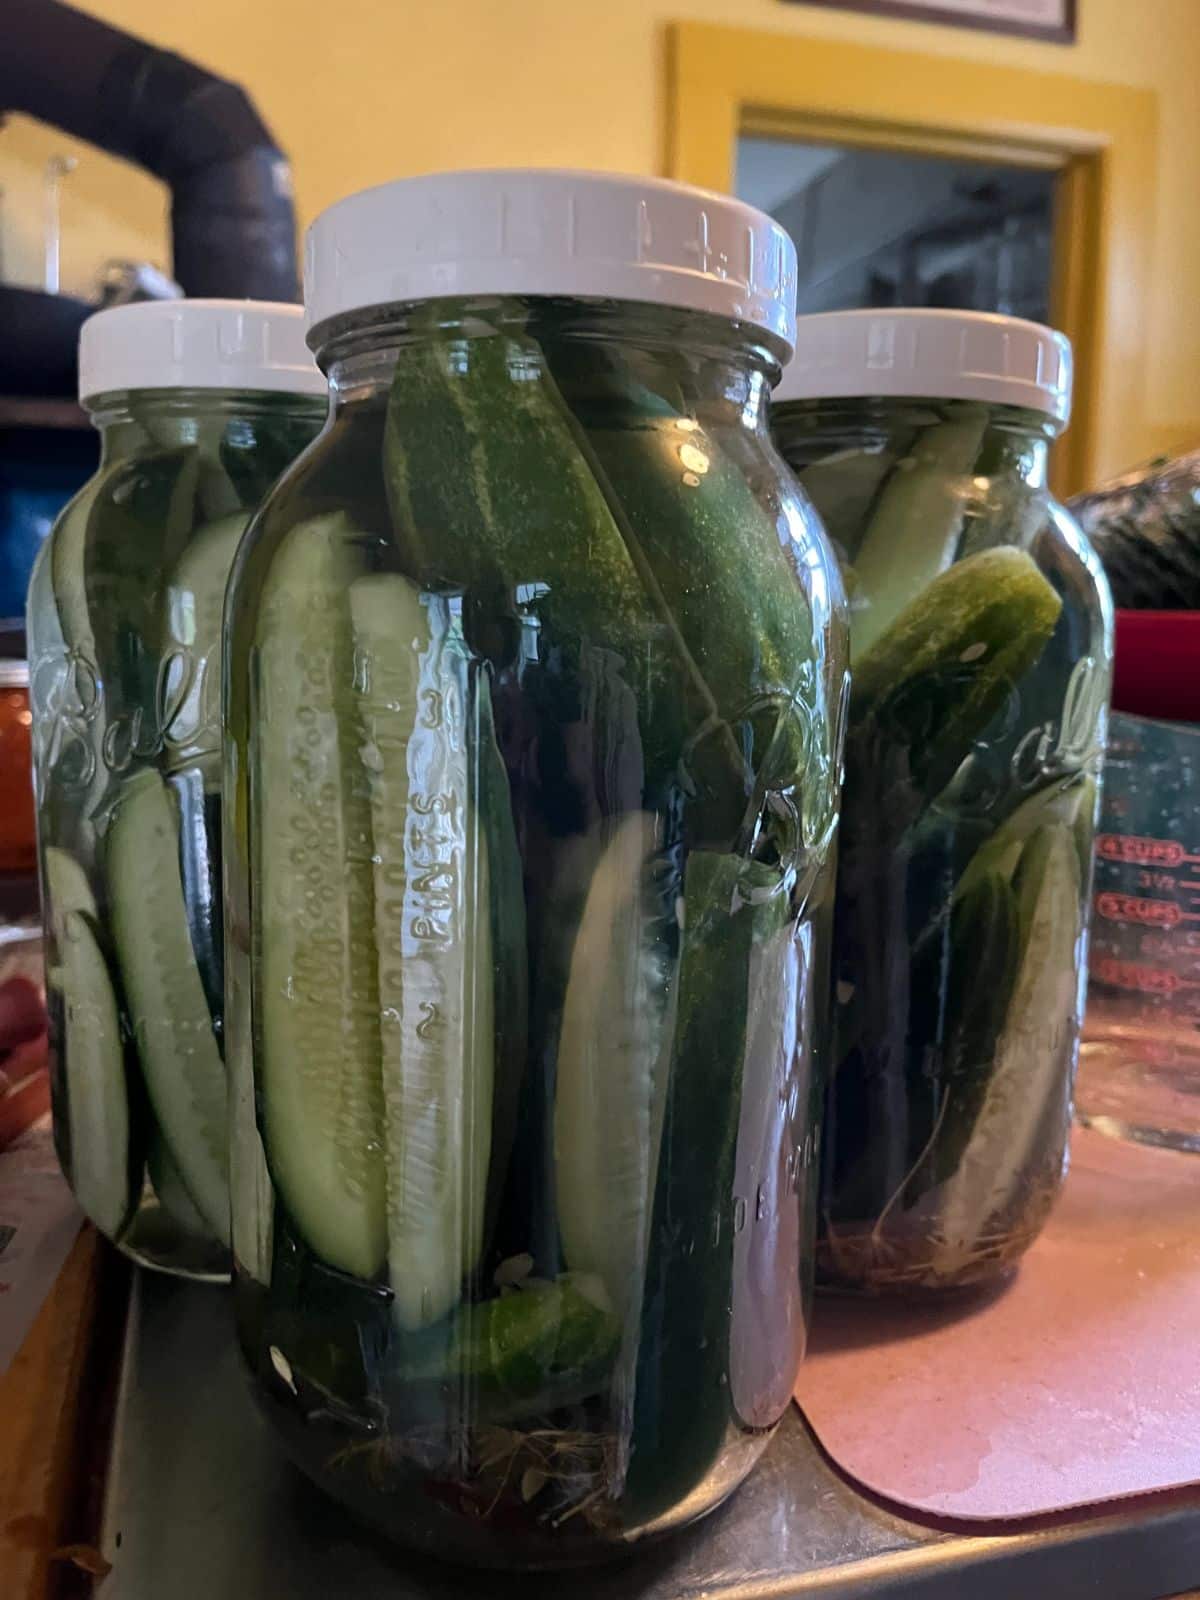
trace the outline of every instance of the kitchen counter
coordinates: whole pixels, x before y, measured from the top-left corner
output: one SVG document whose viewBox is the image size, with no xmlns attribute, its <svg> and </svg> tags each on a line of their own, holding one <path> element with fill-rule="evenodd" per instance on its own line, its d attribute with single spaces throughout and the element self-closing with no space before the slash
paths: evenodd
<svg viewBox="0 0 1200 1600">
<path fill-rule="evenodd" d="M 575 1600 L 777 1600 L 812 1596 L 1008 1600 L 1015 1594 L 1053 1594 L 1055 1599 L 1154 1600 L 1200 1586 L 1200 1493 L 1150 1496 L 1099 1516 L 1076 1517 L 1012 1532 L 966 1536 L 902 1518 L 860 1494 L 828 1464 L 793 1408 L 756 1472 L 726 1506 L 694 1529 L 643 1551 L 627 1562 L 583 1575 L 509 1578 L 431 1566 L 366 1534 L 285 1460 L 250 1400 L 232 1337 L 229 1297 L 217 1291 L 138 1273 L 131 1298 L 100 1542 L 112 1572 L 97 1585 L 100 1600 L 424 1600 L 548 1600 L 569 1585 Z"/>
</svg>

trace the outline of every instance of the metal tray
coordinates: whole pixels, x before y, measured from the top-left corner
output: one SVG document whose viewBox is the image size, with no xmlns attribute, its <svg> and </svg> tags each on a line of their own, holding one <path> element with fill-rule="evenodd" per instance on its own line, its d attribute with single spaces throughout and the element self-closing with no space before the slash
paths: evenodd
<svg viewBox="0 0 1200 1600">
<path fill-rule="evenodd" d="M 133 1288 L 106 1496 L 102 1549 L 113 1570 L 96 1588 L 98 1600 L 516 1600 L 548 1600 L 569 1586 L 573 1600 L 790 1600 L 790 1596 L 903 1597 L 907 1600 L 1010 1600 L 1014 1595 L 1154 1600 L 1200 1586 L 1200 1496 L 1156 1495 L 1094 1518 L 1078 1518 L 1017 1533 L 965 1537 L 901 1519 L 861 1495 L 830 1467 L 793 1410 L 757 1470 L 727 1505 L 694 1529 L 639 1552 L 627 1562 L 589 1572 L 513 1578 L 432 1566 L 367 1535 L 286 1462 L 250 1400 L 232 1337 L 229 1297 L 219 1291 L 138 1273 Z"/>
</svg>

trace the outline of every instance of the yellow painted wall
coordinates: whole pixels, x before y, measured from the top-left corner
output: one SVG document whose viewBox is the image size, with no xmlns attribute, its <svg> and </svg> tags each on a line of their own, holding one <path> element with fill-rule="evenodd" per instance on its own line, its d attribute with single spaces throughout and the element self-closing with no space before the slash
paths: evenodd
<svg viewBox="0 0 1200 1600">
<path fill-rule="evenodd" d="M 454 165 L 567 164 L 651 173 L 662 167 L 664 24 L 683 18 L 836 37 L 946 55 L 979 58 L 1153 89 L 1160 95 L 1159 179 L 1152 304 L 1146 307 L 1147 423 L 1162 441 L 1200 413 L 1200 93 L 1200 0 L 1081 0 L 1081 42 L 1072 49 L 927 24 L 883 20 L 774 0 L 396 0 L 89 0 L 92 12 L 183 53 L 247 86 L 293 161 L 301 223 L 346 191 L 395 176 Z M 54 132 L 14 118 L 0 133 L 0 275 L 34 283 L 40 269 L 41 169 L 52 150 L 76 154 L 80 162 L 64 193 L 63 288 L 84 291 L 106 256 L 139 255 L 165 264 L 164 192 L 151 179 Z"/>
</svg>

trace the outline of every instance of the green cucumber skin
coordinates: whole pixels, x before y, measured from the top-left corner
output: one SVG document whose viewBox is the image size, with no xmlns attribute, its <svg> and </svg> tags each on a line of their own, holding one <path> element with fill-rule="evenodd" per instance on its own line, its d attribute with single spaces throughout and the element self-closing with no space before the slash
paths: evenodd
<svg viewBox="0 0 1200 1600">
<path fill-rule="evenodd" d="M 511 605 L 514 585 L 546 585 L 547 595 L 524 602 L 552 619 L 559 607 L 575 621 L 575 632 L 622 653 L 628 671 L 639 673 L 650 613 L 638 576 L 604 499 L 577 448 L 565 409 L 536 342 L 504 333 L 460 341 L 430 340 L 402 350 L 388 404 L 384 456 L 392 513 L 426 574 L 462 588 L 505 590 Z M 452 374 L 451 358 L 461 351 L 466 369 Z M 454 463 L 453 470 L 435 471 L 432 462 Z M 530 502 L 529 483 L 538 484 L 537 500 Z M 511 374 L 518 369 L 526 375 L 517 383 Z M 586 564 L 576 554 L 588 550 Z"/>
<path fill-rule="evenodd" d="M 87 606 L 85 583 L 85 564 L 94 505 L 105 488 L 119 473 L 121 464 L 115 463 L 101 470 L 64 508 L 55 526 L 52 539 L 47 540 L 40 555 L 40 564 L 44 565 L 46 585 L 53 600 L 53 622 L 48 622 L 36 613 L 30 616 L 31 643 L 38 635 L 38 649 L 48 653 L 50 648 L 61 645 L 64 653 L 74 652 L 94 665 L 95 644 Z"/>
<path fill-rule="evenodd" d="M 501 1209 L 496 1245 L 502 1255 L 530 1251 L 540 1276 L 554 1276 L 560 1262 L 553 1189 L 553 1084 L 573 947 L 607 820 L 639 813 L 645 786 L 645 770 L 636 699 L 615 652 L 587 645 L 580 650 L 572 681 L 531 665 L 519 683 L 511 672 L 501 675 L 494 702 L 504 724 L 507 770 L 535 791 L 531 800 L 518 796 L 517 808 L 525 833 L 521 840 L 528 915 L 528 1069 L 521 1084 L 517 1134 L 512 1161 L 514 1178 Z M 671 844 L 678 846 L 679 822 L 674 807 Z"/>
<path fill-rule="evenodd" d="M 933 1130 L 926 1145 L 916 1158 L 916 1169 L 904 1188 L 903 1203 L 910 1207 L 924 1191 L 948 1180 L 956 1171 L 986 1094 L 994 1045 L 1007 1013 L 1021 948 L 1016 898 L 1009 881 L 1001 871 L 981 874 L 953 899 L 944 942 L 936 941 L 925 968 L 914 963 L 913 992 L 915 1000 L 942 992 L 942 1015 L 923 1028 L 916 1022 L 914 1036 L 942 1040 L 935 1069 L 928 1061 L 925 1069 L 936 1085 L 937 1103 L 928 1110 Z"/>
<path fill-rule="evenodd" d="M 421 580 L 468 590 L 469 644 L 485 653 L 531 630 L 539 643 L 536 675 L 552 694 L 581 694 L 589 670 L 583 655 L 603 651 L 630 694 L 648 783 L 660 785 L 675 775 L 684 724 L 678 651 L 668 622 L 655 609 L 610 508 L 581 450 L 579 433 L 535 340 L 508 332 L 462 340 L 432 340 L 403 349 L 391 392 L 385 436 L 385 471 L 395 524 L 415 558 Z M 452 374 L 451 359 L 461 353 L 466 369 Z M 516 664 L 506 655 L 495 666 Z"/>
<path fill-rule="evenodd" d="M 71 1172 L 71 1141 L 66 1079 L 66 1018 L 63 989 L 67 918 L 73 913 L 83 913 L 88 929 L 100 926 L 96 901 L 88 876 L 74 855 L 58 846 L 43 844 L 40 853 L 40 886 L 42 910 L 47 937 L 44 946 L 44 963 L 49 1033 L 54 1144 L 59 1163 L 65 1173 Z"/>
<path fill-rule="evenodd" d="M 621 517 L 639 569 L 646 572 L 678 629 L 713 703 L 726 721 L 737 721 L 746 713 L 742 698 L 748 693 L 774 694 L 790 701 L 797 687 L 791 662 L 813 658 L 812 622 L 798 572 L 784 545 L 793 541 L 712 435 L 696 420 L 628 382 L 619 389 L 620 409 L 590 406 L 569 387 L 565 390 L 617 517 Z"/>
<path fill-rule="evenodd" d="M 593 1278 L 568 1272 L 552 1283 L 514 1291 L 459 1309 L 450 1322 L 410 1341 L 409 1352 L 397 1376 L 404 1387 L 436 1386 L 438 1409 L 444 1408 L 445 1384 L 467 1389 L 473 1406 L 487 1405 L 492 1416 L 497 1401 L 516 1407 L 517 1416 L 527 1416 L 552 1407 L 550 1396 L 568 1380 L 580 1384 L 579 1399 L 600 1388 L 615 1356 L 619 1339 L 619 1322 L 603 1301 L 603 1290 Z"/>
<path fill-rule="evenodd" d="M 822 945 L 827 942 L 827 918 L 817 911 L 798 925 L 787 915 L 796 891 L 756 908 L 758 920 L 749 968 L 748 1022 L 735 1159 L 734 1190 L 743 1207 L 735 1203 L 729 1346 L 729 1394 L 739 1425 L 758 1434 L 774 1426 L 789 1407 L 807 1340 L 816 1220 L 816 1165 L 821 1088 L 817 1006 L 824 1008 Z"/>
<path fill-rule="evenodd" d="M 674 1039 L 665 1102 L 635 1386 L 630 1460 L 626 1485 L 629 1519 L 641 1525 L 679 1505 L 712 1469 L 733 1430 L 741 1429 L 730 1396 L 731 1303 L 735 1268 L 735 1191 L 744 1061 L 748 1041 L 751 965 L 756 942 L 776 932 L 787 916 L 788 896 L 777 893 L 760 906 L 740 897 L 770 889 L 779 883 L 774 873 L 731 856 L 697 852 L 688 857 L 684 871 L 684 921 Z"/>
<path fill-rule="evenodd" d="M 833 1091 L 830 1159 L 846 1139 L 859 1152 L 853 1166 L 872 1190 L 879 1183 L 885 1198 L 899 1189 L 928 1132 L 897 1138 L 909 1117 L 905 1062 L 913 999 L 909 947 L 910 871 L 905 833 L 948 782 L 1025 673 L 1036 663 L 1059 616 L 1062 602 L 1027 555 L 1003 548 L 963 560 L 927 588 L 857 664 L 852 680 L 839 849 L 838 903 L 835 921 L 835 975 L 852 1000 L 836 1006 L 839 1063 L 854 1051 L 881 1101 L 869 1117 L 851 1117 L 843 1130 L 837 1106 L 846 1085 Z M 849 1204 L 859 1185 L 844 1172 L 836 1184 L 842 1201 Z M 917 1100 L 927 1095 L 928 1083 L 921 1083 Z"/>
<path fill-rule="evenodd" d="M 281 393 L 270 398 L 262 397 L 236 412 L 199 408 L 188 417 L 178 413 L 166 418 L 153 406 L 131 406 L 133 416 L 147 437 L 162 449 L 178 447 L 184 439 L 199 450 L 199 470 L 196 499 L 201 519 L 212 521 L 259 506 L 276 480 L 299 457 L 321 429 L 326 408 L 320 398 Z"/>
<path fill-rule="evenodd" d="M 482 823 L 482 834 L 487 856 L 491 934 L 495 1069 L 492 1102 L 491 1148 L 484 1213 L 483 1249 L 485 1257 L 494 1249 L 516 1144 L 522 1097 L 525 1092 L 529 1038 L 529 968 L 524 869 L 515 825 L 510 780 L 498 738 L 492 678 L 485 664 L 472 674 L 473 740 L 480 757 L 471 766 L 475 789 L 473 802 Z"/>
<path fill-rule="evenodd" d="M 200 766 L 211 786 L 220 780 L 220 660 L 222 616 L 228 576 L 250 517 L 248 512 L 236 512 L 197 529 L 165 580 L 163 642 L 168 664 L 162 690 L 164 770 Z"/>
<path fill-rule="evenodd" d="M 310 1249 L 333 1267 L 369 1280 L 381 1271 L 387 1254 L 386 1187 L 370 793 L 361 760 L 354 691 L 354 645 L 348 588 L 367 569 L 362 536 L 346 516 L 335 514 L 296 525 L 271 557 L 268 600 L 259 619 L 250 662 L 250 804 L 258 846 L 258 875 L 252 886 L 252 948 L 258 980 L 252 1001 L 261 1054 L 260 1113 L 267 1160 L 280 1197 Z"/>
<path fill-rule="evenodd" d="M 855 608 L 850 615 L 855 665 L 882 638 L 909 604 L 955 561 L 966 510 L 964 482 L 979 454 L 988 422 L 987 407 L 960 407 L 958 415 L 922 431 L 914 442 L 909 456 L 888 479 L 853 554 Z"/>
<path fill-rule="evenodd" d="M 163 452 L 186 447 L 194 449 L 197 457 L 197 473 L 195 485 L 195 502 L 198 521 L 215 521 L 243 508 L 235 488 L 220 459 L 220 447 L 227 428 L 227 418 L 222 415 L 204 414 L 203 409 L 185 420 L 177 413 L 166 417 L 154 404 L 142 405 L 135 398 L 130 408 L 133 419 L 151 445 Z"/>
<path fill-rule="evenodd" d="M 60 949 L 62 988 L 64 1078 L 70 1139 L 70 1177 L 72 1189 L 84 1212 L 108 1238 L 119 1240 L 136 1207 L 141 1165 L 133 1159 L 124 1045 L 115 993 L 96 930 L 85 911 L 66 910 L 63 916 Z"/>
<path fill-rule="evenodd" d="M 948 782 L 1018 683 L 1036 663 L 1059 620 L 1063 603 L 1027 554 L 1003 547 L 964 559 L 932 584 L 897 619 L 873 649 L 859 659 L 853 675 L 847 745 L 847 788 L 842 825 L 854 829 L 861 815 L 868 830 L 904 828 Z"/>
<path fill-rule="evenodd" d="M 1028 1188 L 1037 1177 L 1049 1177 L 1051 1198 L 1060 1178 L 1070 1114 L 1070 1094 L 1079 1033 L 1077 966 L 1083 921 L 1079 860 L 1071 830 L 1060 822 L 1049 822 L 1032 835 L 1025 847 L 1014 885 L 1022 949 L 1004 1024 L 997 1037 L 992 1065 L 971 1133 L 953 1173 L 940 1191 L 936 1227 L 939 1247 L 932 1264 L 934 1273 L 961 1274 L 963 1257 L 987 1243 L 990 1230 L 1014 1226 L 1028 1240 Z M 1048 1198 L 1039 1196 L 1032 1225 L 1039 1226 L 1048 1208 Z"/>
<path fill-rule="evenodd" d="M 108 808 L 114 770 L 151 751 L 156 737 L 162 560 L 173 561 L 189 530 L 196 469 L 194 449 L 155 452 L 140 472 L 129 459 L 105 465 L 62 512 L 37 561 L 30 590 L 29 632 L 34 682 L 37 786 L 41 832 L 92 859 L 97 821 Z M 49 705 L 38 705 L 38 686 L 47 670 L 73 684 L 83 715 L 61 719 Z"/>
<path fill-rule="evenodd" d="M 964 559 L 921 592 L 855 666 L 852 718 L 868 715 L 909 680 L 922 683 L 926 674 L 957 663 L 974 668 L 953 686 L 962 695 L 964 686 L 988 675 L 988 668 L 1014 638 L 1030 631 L 1034 641 L 1025 647 L 1036 658 L 1060 617 L 1062 602 L 1029 554 L 1009 547 L 1001 547 Z"/>
<path fill-rule="evenodd" d="M 429 572 L 462 587 L 546 583 L 551 607 L 559 594 L 581 629 L 637 658 L 647 609 L 637 575 L 603 498 L 579 455 L 560 399 L 537 343 L 505 333 L 459 341 L 425 340 L 402 350 L 389 401 L 385 440 L 385 467 L 394 517 Z M 460 351 L 466 368 L 454 375 L 449 362 Z M 454 471 L 436 472 L 430 462 L 454 461 Z M 540 485 L 535 505 L 529 504 L 528 483 Z M 579 549 L 589 550 L 588 563 L 578 561 Z M 519 383 L 511 376 L 517 368 L 526 374 Z"/>
<path fill-rule="evenodd" d="M 806 590 L 805 574 L 820 548 L 803 515 L 754 492 L 750 474 L 761 462 L 741 462 L 730 452 L 745 444 L 733 429 L 726 444 L 685 408 L 608 365 L 593 351 L 551 347 L 551 358 L 577 425 L 575 435 L 606 497 L 646 589 L 677 637 L 676 653 L 687 666 L 692 728 L 715 715 L 727 742 L 716 748 L 711 734 L 688 759 L 688 778 L 702 800 L 693 826 L 714 849 L 735 841 L 740 815 L 729 827 L 727 806 L 744 811 L 767 787 L 796 793 L 806 847 L 823 858 L 835 823 L 837 740 L 824 744 L 813 735 L 836 722 L 818 666 L 818 643 L 828 648 L 833 601 L 821 617 Z M 828 557 L 819 563 L 830 595 L 841 596 L 836 564 Z"/>
<path fill-rule="evenodd" d="M 259 418 L 250 437 L 243 443 L 240 435 L 228 429 L 224 430 L 218 448 L 219 464 L 237 494 L 239 509 L 258 507 L 278 479 L 296 462 L 314 440 L 324 423 L 323 403 L 314 400 L 305 408 L 308 414 L 277 415 Z"/>
<path fill-rule="evenodd" d="M 78 537 L 55 538 L 51 561 L 53 585 L 66 642 L 96 670 L 105 687 L 110 710 L 141 711 L 143 719 L 152 723 L 156 707 L 158 667 L 163 622 L 161 609 L 164 576 L 183 549 L 192 529 L 199 460 L 194 447 L 160 451 L 116 464 L 94 487 L 84 520 L 72 519 L 71 529 Z"/>
<path fill-rule="evenodd" d="M 1091 777 L 1077 775 L 1053 782 L 1030 796 L 973 852 L 941 911 L 913 943 L 911 971 L 897 968 L 903 994 L 893 999 L 888 1034 L 903 1041 L 902 1057 L 885 1054 L 885 1040 L 842 1036 L 842 1075 L 833 1085 L 829 1109 L 829 1149 L 839 1152 L 839 1169 L 825 1179 L 833 1223 L 875 1217 L 881 1232 L 888 1216 L 919 1205 L 935 1233 L 945 1194 L 953 1193 L 957 1175 L 988 1098 L 1019 973 L 1029 951 L 1030 885 L 1040 883 L 1048 839 L 1069 839 L 1075 852 L 1077 902 L 1087 869 L 1079 854 L 1079 818 L 1091 819 L 1096 787 Z M 894 1027 L 909 994 L 913 1000 L 907 1030 Z M 863 1046 L 874 1049 L 874 1056 L 848 1058 Z M 905 950 L 905 930 L 901 925 L 895 940 Z M 906 1118 L 908 1139 L 896 1140 Z M 888 1094 L 902 1095 L 894 1105 Z"/>
<path fill-rule="evenodd" d="M 697 845 L 743 848 L 776 814 L 764 802 L 767 789 L 789 792 L 814 870 L 827 849 L 835 818 L 837 750 L 813 734 L 834 723 L 826 683 L 811 660 L 817 626 L 799 576 L 801 549 L 812 532 L 758 500 L 742 470 L 696 422 L 642 389 L 638 427 L 619 434 L 604 427 L 606 374 L 549 369 L 541 344 L 525 333 L 506 332 L 430 339 L 402 350 L 389 401 L 385 453 L 389 495 L 401 541 L 414 553 L 420 577 L 468 589 L 468 640 L 481 649 L 506 636 L 498 617 L 506 605 L 536 624 L 537 666 L 521 674 L 528 695 L 554 703 L 548 723 L 571 721 L 560 702 L 584 693 L 588 654 L 608 653 L 632 703 L 627 717 L 640 745 L 645 794 L 656 807 L 677 780 L 692 795 L 690 828 Z M 840 586 L 834 563 L 824 560 L 829 612 L 819 618 L 821 652 L 834 650 Z M 687 535 L 673 542 L 664 530 L 679 523 Z M 615 812 L 648 803 L 639 796 Z M 482 626 L 491 605 L 493 627 Z"/>
<path fill-rule="evenodd" d="M 989 934 L 996 942 L 989 970 L 971 966 L 960 992 L 944 919 L 966 927 L 973 895 L 994 870 L 1009 884 L 1020 851 L 1025 808 L 1035 822 L 1045 801 L 1036 797 L 976 847 L 955 885 L 953 852 L 946 856 L 942 903 L 913 874 L 941 870 L 909 829 L 921 819 L 1041 655 L 1061 616 L 1062 602 L 1027 554 L 1003 547 L 965 558 L 927 587 L 856 666 L 851 701 L 841 830 L 835 956 L 838 1067 L 829 1097 L 823 1206 L 832 1230 L 841 1222 L 895 1216 L 894 1206 L 911 1207 L 957 1163 L 987 1083 L 1001 1007 L 1015 979 L 1011 912 L 997 905 Z M 915 939 L 910 917 L 922 903 L 933 906 L 933 925 Z"/>
<path fill-rule="evenodd" d="M 229 1243 L 229 1213 L 226 1082 L 223 1062 L 191 941 L 180 871 L 178 820 L 161 777 L 146 769 L 127 782 L 120 794 L 105 840 L 105 869 L 112 933 L 140 1064 L 157 1123 L 196 1208 L 217 1240 Z"/>
</svg>

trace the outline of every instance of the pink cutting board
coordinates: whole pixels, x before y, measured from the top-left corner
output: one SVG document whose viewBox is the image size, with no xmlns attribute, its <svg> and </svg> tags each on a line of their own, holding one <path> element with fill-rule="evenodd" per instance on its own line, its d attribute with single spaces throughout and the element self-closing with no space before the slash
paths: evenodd
<svg viewBox="0 0 1200 1600">
<path fill-rule="evenodd" d="M 1083 1129 L 1074 1130 L 1071 1172 L 1056 1211 L 1009 1286 L 998 1294 L 929 1307 L 818 1297 L 813 1339 L 794 1395 L 821 1443 L 840 1468 L 874 1493 L 935 1517 L 992 1520 L 1038 1516 L 1121 1497 L 1200 1483 L 1200 1157 L 1132 1145 Z"/>
</svg>

